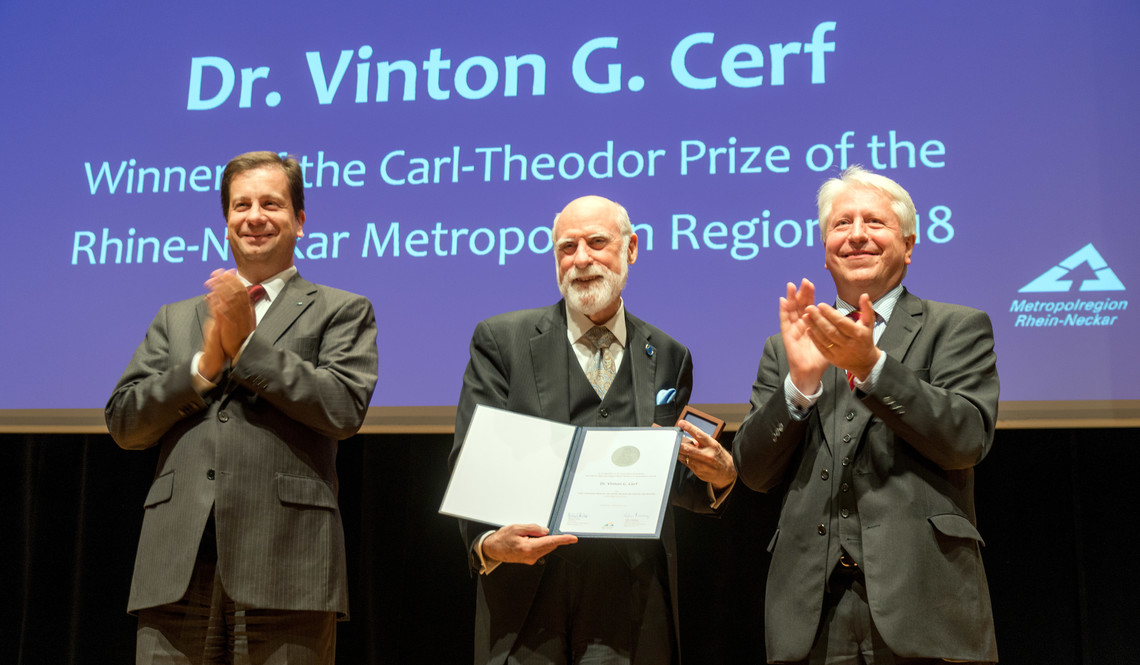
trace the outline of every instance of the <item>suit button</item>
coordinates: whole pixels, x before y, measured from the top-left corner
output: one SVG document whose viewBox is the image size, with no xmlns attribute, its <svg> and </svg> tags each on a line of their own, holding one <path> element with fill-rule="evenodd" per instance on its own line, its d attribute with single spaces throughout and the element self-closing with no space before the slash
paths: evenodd
<svg viewBox="0 0 1140 665">
<path fill-rule="evenodd" d="M 229 418 L 227 411 L 220 411 L 218 414 L 219 421 L 224 423 L 228 422 Z"/>
<path fill-rule="evenodd" d="M 215 472 L 213 469 L 209 469 L 206 474 L 207 479 L 210 480 L 214 480 L 215 478 Z"/>
<path fill-rule="evenodd" d="M 608 409 L 603 407 L 599 409 L 599 415 L 603 418 L 608 418 L 609 414 L 609 413 Z"/>
<path fill-rule="evenodd" d="M 849 491 L 849 486 L 847 483 L 843 483 L 842 485 L 841 483 L 841 492 L 845 493 Z"/>
<path fill-rule="evenodd" d="M 851 421 L 854 419 L 855 415 L 854 411 L 850 411 L 846 413 L 845 417 L 847 421 Z"/>
<path fill-rule="evenodd" d="M 848 518 L 850 513 L 848 509 L 845 508 L 841 509 L 840 514 L 842 518 Z"/>
<path fill-rule="evenodd" d="M 844 457 L 841 462 L 843 466 L 848 466 L 850 462 L 850 458 L 848 457 Z"/>
<path fill-rule="evenodd" d="M 829 476 L 829 472 L 827 469 L 823 469 L 820 474 L 821 480 L 825 480 L 824 481 L 828 480 Z"/>
<path fill-rule="evenodd" d="M 844 443 L 848 443 L 852 440 L 850 434 L 847 434 L 843 435 L 842 440 Z"/>
<path fill-rule="evenodd" d="M 826 526 L 822 523 L 817 526 L 817 533 L 822 536 L 826 535 L 827 531 Z"/>
</svg>

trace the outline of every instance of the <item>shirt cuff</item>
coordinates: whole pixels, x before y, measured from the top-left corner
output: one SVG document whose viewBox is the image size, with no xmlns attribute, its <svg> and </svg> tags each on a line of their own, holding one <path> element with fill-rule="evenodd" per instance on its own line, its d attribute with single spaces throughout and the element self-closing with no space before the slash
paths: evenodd
<svg viewBox="0 0 1140 665">
<path fill-rule="evenodd" d="M 821 396 L 823 392 L 823 386 L 821 381 L 815 392 L 810 395 L 805 395 L 796 387 L 791 379 L 790 374 L 785 377 L 784 388 L 786 402 L 789 413 L 794 420 L 803 420 L 807 416 L 811 409 Z"/>
<path fill-rule="evenodd" d="M 204 352 L 198 350 L 193 357 L 190 368 L 192 386 L 199 395 L 202 395 L 216 387 L 216 383 L 202 376 L 198 370 L 200 359 Z"/>
<path fill-rule="evenodd" d="M 855 388 L 860 390 L 865 393 L 872 392 L 874 384 L 881 374 L 882 370 L 885 365 L 886 354 L 880 350 L 878 359 L 873 367 L 866 380 L 861 381 L 856 377 L 853 378 L 853 383 Z"/>
<path fill-rule="evenodd" d="M 485 539 L 494 532 L 492 531 L 486 531 L 476 540 L 472 547 L 475 558 L 480 564 L 479 575 L 488 575 L 501 564 L 501 562 L 490 558 L 485 557 L 482 551 L 482 545 Z"/>
<path fill-rule="evenodd" d="M 707 490 L 710 501 L 710 507 L 715 510 L 719 508 L 727 498 L 734 487 L 737 480 L 734 479 L 732 483 L 724 489 L 718 494 L 711 483 L 707 483 Z"/>
</svg>

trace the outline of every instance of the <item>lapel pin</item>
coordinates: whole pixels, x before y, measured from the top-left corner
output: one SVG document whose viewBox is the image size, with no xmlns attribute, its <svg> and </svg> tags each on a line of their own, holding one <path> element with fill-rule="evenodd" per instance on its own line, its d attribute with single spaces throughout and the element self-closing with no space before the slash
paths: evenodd
<svg viewBox="0 0 1140 665">
<path fill-rule="evenodd" d="M 655 348 L 651 345 L 647 343 L 645 346 L 645 350 L 646 354 L 650 357 L 654 356 L 655 352 Z"/>
</svg>

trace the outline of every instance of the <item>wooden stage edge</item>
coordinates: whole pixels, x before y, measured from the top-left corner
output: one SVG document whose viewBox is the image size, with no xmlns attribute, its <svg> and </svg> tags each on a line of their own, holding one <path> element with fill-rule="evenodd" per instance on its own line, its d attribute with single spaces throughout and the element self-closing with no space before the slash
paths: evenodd
<svg viewBox="0 0 1140 665">
<path fill-rule="evenodd" d="M 1000 402 L 998 429 L 1132 428 L 1140 426 L 1140 400 L 1105 400 L 1101 401 L 1086 401 Z M 0 433 L 106 433 L 103 411 L 99 409 L 0 409 Z M 364 434 L 447 434 L 454 431 L 455 406 L 421 406 L 417 407 L 371 407 L 361 430 Z M 725 420 L 727 430 L 736 430 L 747 413 L 748 404 L 693 404 L 698 408 Z"/>
</svg>

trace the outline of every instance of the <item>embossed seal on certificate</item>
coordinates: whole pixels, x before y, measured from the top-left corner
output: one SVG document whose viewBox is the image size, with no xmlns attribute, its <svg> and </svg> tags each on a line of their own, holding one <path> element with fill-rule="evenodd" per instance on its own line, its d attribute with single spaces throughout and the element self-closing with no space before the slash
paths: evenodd
<svg viewBox="0 0 1140 665">
<path fill-rule="evenodd" d="M 611 457 L 612 462 L 617 466 L 626 467 L 633 465 L 640 459 L 640 450 L 635 446 L 627 445 L 619 448 L 614 451 Z"/>
</svg>

